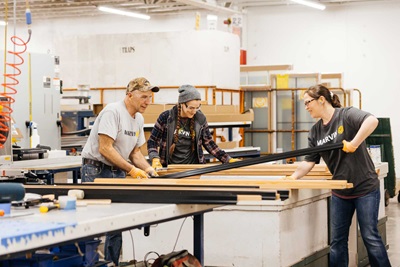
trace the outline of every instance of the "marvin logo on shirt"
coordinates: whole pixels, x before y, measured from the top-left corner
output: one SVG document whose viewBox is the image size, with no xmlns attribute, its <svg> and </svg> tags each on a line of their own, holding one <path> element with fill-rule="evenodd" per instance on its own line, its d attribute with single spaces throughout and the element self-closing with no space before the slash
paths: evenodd
<svg viewBox="0 0 400 267">
<path fill-rule="evenodd" d="M 184 128 L 180 128 L 178 131 L 178 135 L 181 136 L 188 137 L 190 136 L 190 132 L 185 130 Z"/>
<path fill-rule="evenodd" d="M 328 135 L 324 138 L 320 140 L 317 140 L 317 145 L 319 146 L 327 143 L 334 140 L 337 136 L 338 132 L 336 131 Z"/>
<path fill-rule="evenodd" d="M 124 130 L 125 135 L 138 137 L 139 136 L 139 132 L 125 130 L 125 132 Z"/>
</svg>

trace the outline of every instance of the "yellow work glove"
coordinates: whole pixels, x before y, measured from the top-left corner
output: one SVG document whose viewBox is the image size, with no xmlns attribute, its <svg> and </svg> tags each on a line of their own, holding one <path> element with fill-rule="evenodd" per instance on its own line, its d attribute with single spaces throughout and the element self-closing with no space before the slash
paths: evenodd
<svg viewBox="0 0 400 267">
<path fill-rule="evenodd" d="M 287 175 L 289 176 L 286 176 L 280 179 L 285 180 L 297 180 L 291 175 Z"/>
<path fill-rule="evenodd" d="M 155 170 L 160 169 L 164 168 L 163 167 L 160 162 L 160 159 L 158 158 L 153 158 L 152 163 L 152 168 Z"/>
<path fill-rule="evenodd" d="M 351 142 L 349 142 L 345 140 L 343 140 L 343 146 L 342 150 L 347 153 L 351 153 L 355 152 L 355 151 L 358 147 L 352 145 Z"/>
<path fill-rule="evenodd" d="M 138 168 L 135 167 L 134 166 L 128 174 L 133 178 L 148 178 L 148 174 L 144 171 Z"/>
<path fill-rule="evenodd" d="M 235 158 L 231 158 L 229 161 L 229 163 L 232 163 L 237 162 L 242 160 Z"/>
<path fill-rule="evenodd" d="M 149 167 L 144 171 L 151 177 L 155 177 L 159 176 L 158 174 L 153 167 Z"/>
</svg>

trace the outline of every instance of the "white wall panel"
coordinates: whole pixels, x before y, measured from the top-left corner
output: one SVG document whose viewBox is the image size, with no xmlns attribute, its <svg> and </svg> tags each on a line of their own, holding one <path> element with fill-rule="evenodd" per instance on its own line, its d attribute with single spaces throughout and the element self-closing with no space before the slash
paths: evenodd
<svg viewBox="0 0 400 267">
<path fill-rule="evenodd" d="M 84 36 L 77 36 L 59 39 L 55 42 L 56 54 L 60 57 L 64 87 L 75 87 L 79 84 L 88 84 L 92 87 L 124 86 L 134 77 L 143 76 L 148 78 L 153 84 L 164 85 L 196 84 L 201 85 L 215 85 L 226 88 L 239 88 L 239 67 L 240 45 L 239 38 L 233 34 L 216 31 L 187 31 L 185 32 L 139 33 L 129 34 L 111 34 Z M 133 53 L 123 53 L 123 47 L 135 48 Z"/>
</svg>

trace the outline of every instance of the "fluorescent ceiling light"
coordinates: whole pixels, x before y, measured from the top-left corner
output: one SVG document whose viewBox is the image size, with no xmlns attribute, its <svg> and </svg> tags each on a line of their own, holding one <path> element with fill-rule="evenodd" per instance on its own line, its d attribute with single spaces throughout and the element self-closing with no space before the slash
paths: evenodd
<svg viewBox="0 0 400 267">
<path fill-rule="evenodd" d="M 325 10 L 326 6 L 318 3 L 305 0 L 290 0 L 293 2 L 307 6 L 321 10 Z"/>
<path fill-rule="evenodd" d="M 4 21 L 0 20 L 0 26 L 5 26 L 7 23 Z"/>
<path fill-rule="evenodd" d="M 150 16 L 133 12 L 125 11 L 112 8 L 101 6 L 100 6 L 97 8 L 101 11 L 110 13 L 115 14 L 131 17 L 143 19 L 148 20 L 150 19 Z"/>
</svg>

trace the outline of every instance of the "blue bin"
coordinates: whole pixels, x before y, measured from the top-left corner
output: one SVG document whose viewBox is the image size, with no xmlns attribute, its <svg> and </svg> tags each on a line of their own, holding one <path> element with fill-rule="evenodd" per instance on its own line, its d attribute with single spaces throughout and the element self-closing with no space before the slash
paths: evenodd
<svg viewBox="0 0 400 267">
<path fill-rule="evenodd" d="M 88 241 L 83 241 L 78 243 L 80 252 L 84 254 L 83 257 L 83 265 L 81 266 L 88 267 L 95 266 L 98 261 L 99 261 L 99 255 L 97 251 L 97 249 L 101 241 L 99 240 L 90 240 Z M 58 247 L 52 249 L 52 251 L 61 253 L 66 254 L 74 255 L 79 253 L 79 252 L 75 244 L 70 244 Z"/>
<path fill-rule="evenodd" d="M 73 255 L 69 254 L 65 254 L 59 253 L 61 254 L 32 254 L 32 258 L 26 259 L 28 258 L 17 258 L 5 261 L 0 263 L 0 267 L 83 267 L 83 257 L 78 254 Z"/>
<path fill-rule="evenodd" d="M 95 265 L 95 263 L 99 261 L 99 254 L 97 251 L 99 245 L 101 241 L 99 240 L 92 240 L 90 241 L 86 241 L 85 244 L 85 248 L 83 252 L 84 252 L 84 266 L 90 267 L 91 266 Z"/>
<path fill-rule="evenodd" d="M 67 254 L 63 254 L 59 253 L 61 254 L 56 254 L 52 263 L 53 264 L 49 266 L 56 267 L 82 267 L 83 265 L 83 258 L 81 255 L 77 254 L 73 255 Z"/>
<path fill-rule="evenodd" d="M 53 259 L 54 255 L 52 254 L 35 254 L 31 256 L 33 257 L 28 259 L 24 257 L 22 258 L 17 258 L 8 260 L 3 262 L 3 267 L 47 267 L 52 266 Z"/>
</svg>

